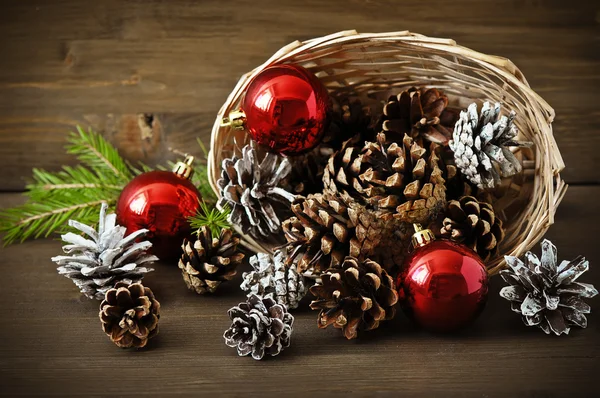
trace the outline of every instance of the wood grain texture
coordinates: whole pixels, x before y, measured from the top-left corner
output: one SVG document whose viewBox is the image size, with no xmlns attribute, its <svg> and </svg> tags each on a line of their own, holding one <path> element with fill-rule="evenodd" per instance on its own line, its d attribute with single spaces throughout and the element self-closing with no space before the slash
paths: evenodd
<svg viewBox="0 0 600 398">
<path fill-rule="evenodd" d="M 600 58 L 600 7 L 596 1 L 572 0 L 427 0 L 266 1 L 116 0 L 3 0 L 0 9 L 0 191 L 22 190 L 32 166 L 55 170 L 74 161 L 62 150 L 67 133 L 78 124 L 100 130 L 128 159 L 156 165 L 172 158 L 169 147 L 199 155 L 196 136 L 207 142 L 214 117 L 240 75 L 259 64 L 285 44 L 342 30 L 379 31 L 409 30 L 432 36 L 449 37 L 472 49 L 509 58 L 519 66 L 533 88 L 556 109 L 555 134 L 568 167 L 563 175 L 568 182 L 583 184 L 569 189 L 548 236 L 558 247 L 561 260 L 584 254 L 593 266 L 583 280 L 600 286 L 600 248 L 592 242 L 600 233 L 600 217 L 596 200 L 600 195 L 600 113 L 598 106 Z M 292 346 L 276 358 L 260 362 L 240 357 L 223 343 L 222 334 L 229 324 L 226 311 L 244 298 L 235 281 L 212 297 L 199 297 L 186 290 L 176 265 L 160 264 L 145 280 L 162 303 L 161 332 L 145 351 L 118 350 L 101 331 L 97 315 L 99 303 L 82 299 L 69 279 L 58 276 L 50 257 L 60 253 L 60 241 L 42 240 L 0 249 L 0 396 L 163 396 L 184 395 L 231 396 L 288 396 L 535 397 L 595 396 L 600 387 L 596 369 L 600 361 L 599 299 L 593 299 L 588 329 L 557 338 L 525 326 L 497 295 L 502 281 L 494 278 L 487 309 L 472 328 L 453 336 L 430 335 L 416 329 L 402 316 L 357 341 L 345 341 L 336 330 L 317 330 L 315 313 L 305 309 L 297 312 Z M 15 194 L 0 194 L 0 208 L 20 204 L 23 198 Z"/>
<path fill-rule="evenodd" d="M 596 373 L 600 357 L 600 322 L 597 299 L 591 301 L 593 310 L 587 330 L 573 330 L 570 336 L 547 336 L 537 329 L 525 327 L 517 314 L 511 312 L 508 303 L 498 297 L 501 280 L 494 277 L 486 311 L 471 328 L 457 335 L 431 335 L 416 329 L 402 316 L 355 341 L 346 341 L 337 330 L 319 330 L 316 326 L 316 314 L 305 308 L 297 311 L 292 346 L 276 358 L 258 362 L 248 358 L 239 358 L 234 350 L 224 345 L 222 334 L 229 324 L 226 310 L 243 299 L 243 294 L 237 287 L 238 279 L 213 296 L 200 297 L 187 290 L 175 265 L 161 263 L 145 280 L 162 304 L 161 331 L 143 352 L 122 350 L 113 345 L 101 330 L 97 316 L 98 302 L 82 299 L 71 282 L 57 274 L 49 258 L 60 251 L 60 241 L 44 240 L 0 249 L 0 396 L 171 396 L 181 394 L 215 396 L 324 396 L 499 397 L 558 397 L 593 396 L 600 386 Z M 568 259 L 584 253 L 593 267 L 581 280 L 600 285 L 600 248 L 579 234 L 583 224 L 589 237 L 599 236 L 600 228 L 597 212 L 593 210 L 600 187 L 572 187 L 557 214 L 557 222 L 547 235 L 558 246 L 560 259 Z M 17 204 L 22 199 L 14 194 L 0 195 L 0 207 Z"/>
<path fill-rule="evenodd" d="M 76 123 L 101 129 L 103 125 L 87 119 L 83 115 L 101 115 L 151 113 L 194 118 L 195 122 L 184 130 L 163 129 L 166 138 L 145 144 L 145 149 L 134 148 L 141 145 L 131 130 L 106 132 L 112 142 L 134 159 L 143 151 L 149 164 L 165 159 L 164 146 L 187 147 L 196 135 L 206 140 L 215 115 L 240 75 L 262 62 L 283 45 L 297 39 L 305 39 L 352 28 L 362 31 L 393 31 L 406 29 L 432 36 L 449 37 L 468 47 L 487 53 L 508 57 L 519 66 L 531 84 L 556 110 L 555 133 L 567 165 L 563 178 L 572 183 L 600 183 L 600 170 L 594 166 L 600 162 L 600 116 L 597 93 L 600 86 L 600 11 L 594 1 L 530 0 L 456 1 L 432 0 L 425 3 L 415 0 L 329 1 L 213 1 L 128 1 L 106 0 L 95 4 L 82 0 L 58 0 L 51 2 L 24 0 L 4 0 L 0 17 L 0 94 L 0 167 L 7 171 L 0 176 L 0 190 L 21 190 L 31 167 L 55 168 L 73 161 L 61 150 L 65 135 Z"/>
</svg>

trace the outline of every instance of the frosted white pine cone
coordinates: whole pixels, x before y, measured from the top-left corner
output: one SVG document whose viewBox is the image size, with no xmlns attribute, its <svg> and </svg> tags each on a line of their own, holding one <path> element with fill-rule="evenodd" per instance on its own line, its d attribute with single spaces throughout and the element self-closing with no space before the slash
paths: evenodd
<svg viewBox="0 0 600 398">
<path fill-rule="evenodd" d="M 498 102 L 492 107 L 491 103 L 486 101 L 478 114 L 476 103 L 471 104 L 466 111 L 462 111 L 453 131 L 452 139 L 449 143 L 449 147 L 453 151 L 456 165 L 467 179 L 482 189 L 493 188 L 500 183 L 501 177 L 508 177 L 514 175 L 522 170 L 521 164 L 509 148 L 514 147 L 529 147 L 534 143 L 526 141 L 517 141 L 518 130 L 514 122 L 516 114 L 513 110 L 508 116 L 500 116 L 501 106 Z"/>
<path fill-rule="evenodd" d="M 221 208 L 228 206 L 231 211 L 229 218 L 229 222 L 240 227 L 243 233 L 248 234 L 259 240 L 276 243 L 282 243 L 281 225 L 283 220 L 291 215 L 290 205 L 296 197 L 284 187 L 286 178 L 290 174 L 292 167 L 289 159 L 273 153 L 260 154 L 255 142 L 251 142 L 243 148 L 241 157 L 234 156 L 223 160 L 221 178 L 217 181 L 222 194 L 218 204 Z"/>
<path fill-rule="evenodd" d="M 259 253 L 251 257 L 249 261 L 254 271 L 244 273 L 241 289 L 248 292 L 248 297 L 253 294 L 266 297 L 271 296 L 275 299 L 277 303 L 286 305 L 289 309 L 294 309 L 298 307 L 299 303 L 306 294 L 307 290 L 306 284 L 303 276 L 297 272 L 295 266 L 286 266 L 285 261 L 285 255 L 280 251 L 276 251 L 273 257 L 265 253 Z"/>
<path fill-rule="evenodd" d="M 98 230 L 73 220 L 69 220 L 69 225 L 83 233 L 87 237 L 70 232 L 61 236 L 62 240 L 68 244 L 63 246 L 63 250 L 67 255 L 52 257 L 52 261 L 58 264 L 58 273 L 72 280 L 86 297 L 92 299 L 103 300 L 106 292 L 119 282 L 129 285 L 140 282 L 145 274 L 154 270 L 145 266 L 159 259 L 155 256 L 147 253 L 153 243 L 147 241 L 135 242 L 145 236 L 148 230 L 142 229 L 125 236 L 126 228 L 116 224 L 116 214 L 106 214 L 107 204 L 103 203 L 100 212 Z"/>
</svg>

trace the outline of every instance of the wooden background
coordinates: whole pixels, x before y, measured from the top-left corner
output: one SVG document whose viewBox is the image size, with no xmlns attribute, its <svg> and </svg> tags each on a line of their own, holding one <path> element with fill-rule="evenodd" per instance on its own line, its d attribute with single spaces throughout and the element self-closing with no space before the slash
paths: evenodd
<svg viewBox="0 0 600 398">
<path fill-rule="evenodd" d="M 548 235 L 557 245 L 562 260 L 584 253 L 593 266 L 586 279 L 600 286 L 599 212 L 600 164 L 600 5 L 597 1 L 563 0 L 429 0 L 261 1 L 172 0 L 168 1 L 2 0 L 0 8 L 0 208 L 16 204 L 33 166 L 54 170 L 73 161 L 62 150 L 67 132 L 78 124 L 98 129 L 130 159 L 159 164 L 172 156 L 167 148 L 194 149 L 197 136 L 206 141 L 217 111 L 241 74 L 257 65 L 286 43 L 348 29 L 363 31 L 410 30 L 431 36 L 451 37 L 461 44 L 486 53 L 506 56 L 518 65 L 533 87 L 556 109 L 555 135 L 567 165 L 563 176 L 571 186 Z M 346 342 L 336 330 L 317 330 L 315 314 L 306 309 L 297 313 L 293 345 L 276 359 L 259 362 L 240 357 L 223 343 L 222 334 L 229 324 L 225 311 L 244 297 L 234 284 L 213 297 L 198 297 L 186 290 L 174 265 L 162 264 L 146 279 L 163 305 L 160 335 L 142 352 L 119 350 L 102 334 L 97 316 L 97 303 L 81 299 L 70 281 L 57 275 L 50 257 L 60 252 L 60 242 L 47 240 L 0 248 L 0 395 L 119 396 L 198 394 L 252 396 L 277 395 L 345 395 L 523 397 L 588 396 L 598 391 L 597 367 L 600 363 L 600 301 L 593 300 L 588 330 L 574 330 L 571 336 L 556 338 L 522 325 L 520 320 L 497 295 L 501 281 L 494 279 L 488 309 L 472 328 L 456 336 L 436 336 L 416 330 L 402 316 L 362 340 Z"/>
</svg>

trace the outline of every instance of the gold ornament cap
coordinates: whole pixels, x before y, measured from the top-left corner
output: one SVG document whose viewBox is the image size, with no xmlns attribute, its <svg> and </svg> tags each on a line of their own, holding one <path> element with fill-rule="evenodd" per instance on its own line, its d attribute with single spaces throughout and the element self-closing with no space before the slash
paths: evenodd
<svg viewBox="0 0 600 398">
<path fill-rule="evenodd" d="M 430 229 L 424 229 L 420 224 L 416 223 L 412 225 L 414 226 L 415 232 L 412 236 L 412 243 L 415 248 L 422 247 L 430 243 L 436 239 L 433 233 Z"/>
<path fill-rule="evenodd" d="M 194 157 L 187 155 L 184 160 L 176 163 L 173 169 L 173 173 L 181 177 L 186 179 L 190 179 L 194 172 L 192 165 L 194 161 Z"/>
<path fill-rule="evenodd" d="M 243 110 L 239 109 L 240 110 L 235 110 L 229 113 L 229 116 L 222 119 L 221 123 L 221 127 L 225 127 L 229 126 L 237 130 L 244 130 L 246 121 L 246 115 Z"/>
</svg>

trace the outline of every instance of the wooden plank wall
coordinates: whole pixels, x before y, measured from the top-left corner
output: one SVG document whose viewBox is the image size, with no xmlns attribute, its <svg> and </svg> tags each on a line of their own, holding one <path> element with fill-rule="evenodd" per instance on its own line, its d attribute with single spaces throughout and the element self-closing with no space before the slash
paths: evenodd
<svg viewBox="0 0 600 398">
<path fill-rule="evenodd" d="M 77 124 L 98 129 L 131 160 L 142 160 L 151 164 L 164 162 L 170 155 L 168 148 L 196 148 L 195 139 L 200 136 L 207 143 L 214 117 L 240 75 L 262 62 L 282 46 L 296 39 L 305 39 L 351 28 L 361 31 L 382 31 L 409 30 L 432 36 L 451 37 L 461 44 L 483 52 L 508 57 L 519 66 L 531 84 L 556 110 L 555 134 L 567 164 L 564 178 L 570 183 L 600 183 L 600 169 L 593 167 L 600 163 L 600 113 L 597 96 L 600 80 L 600 12 L 595 1 L 525 0 L 466 1 L 462 0 L 402 1 L 375 0 L 317 1 L 176 0 L 168 1 L 2 0 L 0 16 L 0 151 L 0 191 L 21 191 L 33 167 L 56 169 L 73 161 L 62 149 L 67 132 Z"/>
</svg>

